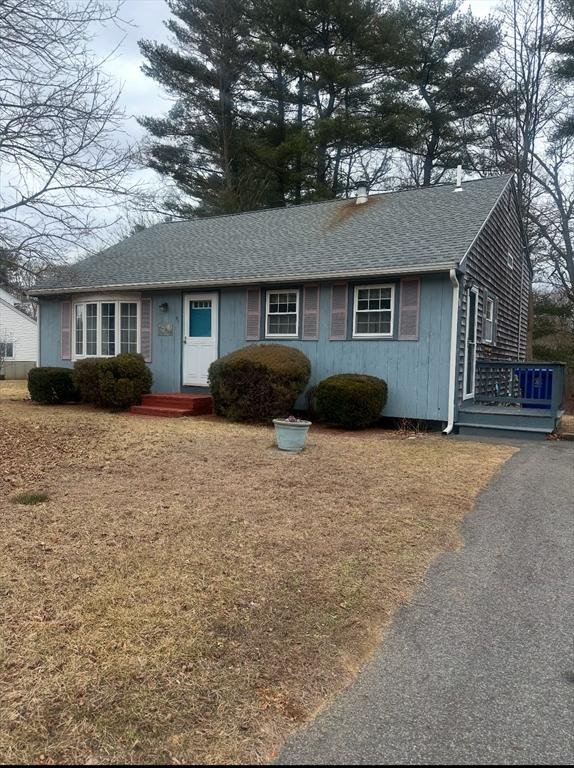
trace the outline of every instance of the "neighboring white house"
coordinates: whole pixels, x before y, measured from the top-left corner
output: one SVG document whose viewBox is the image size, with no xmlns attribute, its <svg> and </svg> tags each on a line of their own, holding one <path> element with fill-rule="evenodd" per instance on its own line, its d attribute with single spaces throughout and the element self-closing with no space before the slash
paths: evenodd
<svg viewBox="0 0 574 768">
<path fill-rule="evenodd" d="M 29 370 L 37 364 L 38 346 L 38 322 L 18 308 L 19 300 L 0 286 L 0 360 L 4 361 L 1 372 L 8 379 L 18 379 L 25 378 Z"/>
</svg>

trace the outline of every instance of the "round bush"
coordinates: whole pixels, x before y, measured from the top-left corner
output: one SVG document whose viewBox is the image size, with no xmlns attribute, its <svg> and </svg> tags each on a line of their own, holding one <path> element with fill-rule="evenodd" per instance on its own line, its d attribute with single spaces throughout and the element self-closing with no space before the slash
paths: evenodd
<svg viewBox="0 0 574 768">
<path fill-rule="evenodd" d="M 321 381 L 317 387 L 314 399 L 317 415 L 322 421 L 352 429 L 367 427 L 377 421 L 387 401 L 387 385 L 384 380 L 373 376 L 358 374 L 338 374 Z"/>
<path fill-rule="evenodd" d="M 101 358 L 87 358 L 75 361 L 72 377 L 80 398 L 82 402 L 100 405 L 98 373 L 100 363 L 104 360 Z"/>
<path fill-rule="evenodd" d="M 115 410 L 121 410 L 140 403 L 142 394 L 150 392 L 152 383 L 152 375 L 141 354 L 131 353 L 123 353 L 111 358 L 99 360 L 96 365 L 97 377 L 97 404 Z"/>
<path fill-rule="evenodd" d="M 54 367 L 38 367 L 30 370 L 28 374 L 28 390 L 33 401 L 43 404 L 54 404 L 75 401 L 79 398 L 72 377 L 72 370 L 68 368 Z"/>
<path fill-rule="evenodd" d="M 267 422 L 274 418 L 287 416 L 299 396 L 304 390 L 310 378 L 311 366 L 307 357 L 301 351 L 279 344 L 260 344 L 245 347 L 215 361 L 209 368 L 209 383 L 216 413 L 234 421 L 255 422 Z"/>
</svg>

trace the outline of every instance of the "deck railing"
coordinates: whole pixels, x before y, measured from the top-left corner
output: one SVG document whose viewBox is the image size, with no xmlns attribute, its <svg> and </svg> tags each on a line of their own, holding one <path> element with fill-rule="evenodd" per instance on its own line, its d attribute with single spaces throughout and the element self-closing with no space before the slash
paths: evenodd
<svg viewBox="0 0 574 768">
<path fill-rule="evenodd" d="M 566 364 L 559 362 L 544 363 L 540 362 L 522 362 L 491 360 L 478 360 L 476 364 L 476 380 L 474 401 L 478 403 L 527 408 L 544 408 L 555 414 L 564 407 L 566 395 Z"/>
</svg>

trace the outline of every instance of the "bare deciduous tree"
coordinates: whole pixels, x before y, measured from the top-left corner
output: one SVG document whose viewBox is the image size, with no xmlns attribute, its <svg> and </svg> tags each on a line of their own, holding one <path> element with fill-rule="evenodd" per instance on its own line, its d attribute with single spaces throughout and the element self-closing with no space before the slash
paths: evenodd
<svg viewBox="0 0 574 768">
<path fill-rule="evenodd" d="M 97 25 L 118 21 L 119 0 L 32 0 L 0 0 L 0 271 L 24 274 L 37 271 L 64 260 L 65 254 L 71 250 L 78 254 L 98 228 L 105 226 L 103 210 L 127 191 L 127 178 L 132 165 L 132 153 L 122 132 L 123 115 L 118 105 L 119 92 L 89 48 Z"/>
</svg>

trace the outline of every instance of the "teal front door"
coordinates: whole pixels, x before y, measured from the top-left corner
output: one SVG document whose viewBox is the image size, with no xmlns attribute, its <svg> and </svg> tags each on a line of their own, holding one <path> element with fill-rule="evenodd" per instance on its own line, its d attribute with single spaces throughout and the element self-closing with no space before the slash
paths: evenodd
<svg viewBox="0 0 574 768">
<path fill-rule="evenodd" d="M 218 356 L 218 293 L 198 293 L 196 294 L 187 294 L 184 298 L 183 374 L 183 384 L 190 386 L 208 386 L 208 370 L 210 365 Z"/>
</svg>

